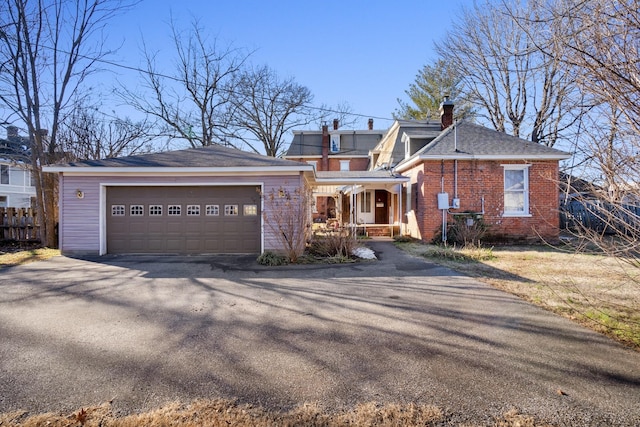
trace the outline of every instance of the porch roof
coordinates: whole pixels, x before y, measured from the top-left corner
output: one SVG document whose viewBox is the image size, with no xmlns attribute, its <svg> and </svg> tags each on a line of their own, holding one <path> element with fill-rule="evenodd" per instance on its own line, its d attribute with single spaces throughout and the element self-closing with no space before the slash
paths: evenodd
<svg viewBox="0 0 640 427">
<path fill-rule="evenodd" d="M 356 188 L 362 189 L 369 188 L 384 189 L 393 192 L 398 191 L 399 185 L 410 180 L 410 178 L 397 174 L 395 174 L 388 170 L 376 170 L 374 171 L 316 171 L 313 186 L 313 192 L 316 194 L 333 194 L 341 191 L 346 192 L 357 191 Z"/>
</svg>

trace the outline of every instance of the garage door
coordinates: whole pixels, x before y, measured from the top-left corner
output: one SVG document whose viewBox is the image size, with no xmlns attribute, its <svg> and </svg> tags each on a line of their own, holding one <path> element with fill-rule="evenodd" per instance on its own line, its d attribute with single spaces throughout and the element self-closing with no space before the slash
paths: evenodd
<svg viewBox="0 0 640 427">
<path fill-rule="evenodd" d="M 107 187 L 106 206 L 107 252 L 112 254 L 123 253 L 259 253 L 261 248 L 261 220 L 259 188 L 254 186 L 228 187 L 217 187 L 197 186 L 191 187 L 171 186 L 165 187 Z"/>
</svg>

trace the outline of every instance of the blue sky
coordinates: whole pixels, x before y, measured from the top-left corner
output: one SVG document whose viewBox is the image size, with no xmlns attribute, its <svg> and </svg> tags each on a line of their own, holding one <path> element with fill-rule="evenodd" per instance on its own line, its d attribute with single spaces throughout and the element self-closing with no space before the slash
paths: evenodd
<svg viewBox="0 0 640 427">
<path fill-rule="evenodd" d="M 404 92 L 414 80 L 417 72 L 425 65 L 434 61 L 433 42 L 441 38 L 466 0 L 436 1 L 432 0 L 360 1 L 323 1 L 187 0 L 144 0 L 131 10 L 113 19 L 108 28 L 109 44 L 122 46 L 113 59 L 128 66 L 141 67 L 141 38 L 164 55 L 171 56 L 169 23 L 171 15 L 180 28 L 187 29 L 194 18 L 198 19 L 208 34 L 224 43 L 254 51 L 251 62 L 257 65 L 265 64 L 276 70 L 281 77 L 293 77 L 299 83 L 308 87 L 314 95 L 314 106 L 348 104 L 354 113 L 375 117 L 375 128 L 385 128 L 390 124 L 391 114 L 398 107 L 397 98 L 406 98 Z M 119 80 L 134 84 L 137 77 L 133 71 L 117 70 Z"/>
</svg>

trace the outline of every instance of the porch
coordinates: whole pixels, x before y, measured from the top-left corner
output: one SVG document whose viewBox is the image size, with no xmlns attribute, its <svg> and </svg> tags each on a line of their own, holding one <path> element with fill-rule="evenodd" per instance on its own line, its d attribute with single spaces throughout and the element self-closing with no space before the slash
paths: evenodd
<svg viewBox="0 0 640 427">
<path fill-rule="evenodd" d="M 395 175 L 385 169 L 380 171 L 361 171 L 317 172 L 315 180 L 312 184 L 312 189 L 315 203 L 313 215 L 314 227 L 328 232 L 342 230 L 348 231 L 360 235 L 374 237 L 392 237 L 402 232 L 404 214 L 403 209 L 403 184 L 408 181 L 407 177 Z"/>
</svg>

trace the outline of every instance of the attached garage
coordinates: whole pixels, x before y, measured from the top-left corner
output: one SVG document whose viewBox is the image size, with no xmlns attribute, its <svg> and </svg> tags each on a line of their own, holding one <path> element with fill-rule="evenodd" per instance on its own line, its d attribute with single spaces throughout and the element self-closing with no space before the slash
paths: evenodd
<svg viewBox="0 0 640 427">
<path fill-rule="evenodd" d="M 259 253 L 261 248 L 261 228 L 260 187 L 252 186 L 223 187 L 217 186 L 112 186 L 106 188 L 106 228 L 107 252 L 112 254 L 133 253 Z"/>
<path fill-rule="evenodd" d="M 283 250 L 281 241 L 274 234 L 274 228 L 270 222 L 276 216 L 265 210 L 264 195 L 278 193 L 284 190 L 294 192 L 308 185 L 308 180 L 313 178 L 313 167 L 302 163 L 264 156 L 217 146 L 100 160 L 91 160 L 45 167 L 43 171 L 59 174 L 59 242 L 63 255 L 148 254 L 257 254 L 267 250 Z"/>
</svg>

